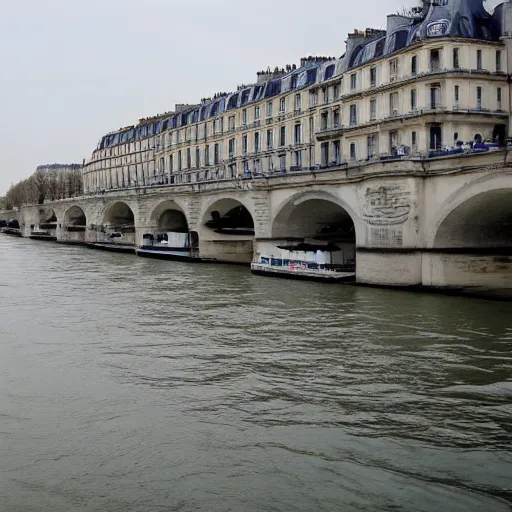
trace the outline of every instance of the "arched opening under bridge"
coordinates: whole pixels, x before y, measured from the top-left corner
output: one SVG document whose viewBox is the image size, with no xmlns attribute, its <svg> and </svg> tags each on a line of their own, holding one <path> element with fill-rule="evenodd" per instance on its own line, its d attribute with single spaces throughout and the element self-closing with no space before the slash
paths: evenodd
<svg viewBox="0 0 512 512">
<path fill-rule="evenodd" d="M 434 238 L 433 249 L 429 257 L 426 269 L 430 277 L 428 285 L 439 286 L 473 288 L 508 289 L 512 294 L 512 188 L 501 188 L 476 194 L 455 207 L 440 223 Z"/>
<path fill-rule="evenodd" d="M 253 260 L 255 226 L 253 216 L 247 207 L 240 201 L 230 198 L 224 198 L 215 202 L 208 208 L 203 216 L 201 226 L 198 234 L 201 258 L 227 262 L 248 264 Z"/>
<path fill-rule="evenodd" d="M 98 235 L 98 241 L 104 243 L 111 243 L 119 245 L 126 245 L 135 246 L 135 216 L 133 211 L 127 203 L 123 202 L 118 202 L 106 208 L 103 217 L 103 222 Z"/>
<path fill-rule="evenodd" d="M 314 270 L 325 269 L 351 273 L 355 272 L 356 254 L 356 232 L 354 223 L 351 216 L 346 209 L 330 198 L 305 197 L 290 200 L 278 213 L 273 222 L 271 240 L 258 242 L 258 257 L 260 263 L 274 262 L 275 265 L 287 267 L 299 265 L 308 270 Z"/>
<path fill-rule="evenodd" d="M 87 222 L 86 215 L 83 209 L 76 205 L 67 210 L 64 216 L 63 232 L 61 236 L 62 237 L 61 241 L 68 243 L 79 243 L 77 244 L 85 243 L 86 238 Z"/>
</svg>

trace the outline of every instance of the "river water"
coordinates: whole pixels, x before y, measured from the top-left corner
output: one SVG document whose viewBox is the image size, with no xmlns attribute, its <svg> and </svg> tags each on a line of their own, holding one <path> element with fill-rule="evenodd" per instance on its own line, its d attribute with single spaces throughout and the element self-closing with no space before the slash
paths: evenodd
<svg viewBox="0 0 512 512">
<path fill-rule="evenodd" d="M 145 511 L 500 511 L 512 508 L 512 304 L 345 286 L 294 282 L 252 276 L 246 268 L 165 262 L 0 236 L 0 508 L 1 512 L 77 511 L 120 512 Z"/>
</svg>

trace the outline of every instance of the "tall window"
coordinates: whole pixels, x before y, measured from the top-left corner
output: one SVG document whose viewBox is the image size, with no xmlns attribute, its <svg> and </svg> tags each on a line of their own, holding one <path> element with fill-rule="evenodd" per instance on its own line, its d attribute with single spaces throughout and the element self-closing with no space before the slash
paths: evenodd
<svg viewBox="0 0 512 512">
<path fill-rule="evenodd" d="M 457 109 L 459 105 L 460 93 L 460 89 L 458 85 L 457 84 L 454 88 L 454 96 L 455 102 L 455 106 Z"/>
<path fill-rule="evenodd" d="M 205 165 L 208 166 L 210 165 L 210 150 L 209 145 L 206 145 L 205 150 Z"/>
<path fill-rule="evenodd" d="M 350 144 L 350 159 L 352 160 L 356 160 L 356 145 L 354 142 Z"/>
<path fill-rule="evenodd" d="M 260 133 L 258 132 L 257 131 L 254 135 L 254 150 L 255 152 L 259 152 L 260 150 Z"/>
<path fill-rule="evenodd" d="M 482 87 L 477 87 L 476 92 L 477 100 L 476 105 L 479 110 L 482 108 Z"/>
<path fill-rule="evenodd" d="M 284 113 L 285 111 L 285 106 L 286 102 L 285 98 L 281 98 L 280 101 L 279 107 L 279 111 L 280 113 Z"/>
<path fill-rule="evenodd" d="M 459 50 L 458 48 L 454 48 L 453 51 L 453 68 L 455 69 L 459 69 L 460 66 L 459 61 Z"/>
<path fill-rule="evenodd" d="M 228 126 L 229 130 L 234 130 L 235 128 L 235 116 L 233 115 L 234 116 L 230 116 L 228 120 Z"/>
<path fill-rule="evenodd" d="M 181 149 L 178 153 L 178 170 L 181 171 L 182 169 L 182 154 Z"/>
<path fill-rule="evenodd" d="M 285 146 L 286 142 L 286 129 L 284 126 L 280 127 L 279 145 L 281 146 Z"/>
<path fill-rule="evenodd" d="M 271 101 L 270 100 L 267 104 L 267 117 L 272 117 L 273 113 L 273 102 Z"/>
<path fill-rule="evenodd" d="M 228 147 L 229 157 L 230 159 L 234 157 L 235 155 L 235 144 L 236 142 L 234 138 L 233 138 L 229 140 Z"/>
<path fill-rule="evenodd" d="M 501 72 L 502 70 L 502 52 L 499 50 L 497 50 L 496 53 L 496 72 Z"/>
<path fill-rule="evenodd" d="M 412 56 L 411 61 L 411 73 L 413 76 L 417 74 L 417 56 Z"/>
<path fill-rule="evenodd" d="M 441 89 L 439 85 L 432 85 L 430 88 L 430 108 L 432 109 L 436 109 L 440 108 L 440 99 Z"/>
<path fill-rule="evenodd" d="M 334 128 L 338 128 L 340 125 L 340 112 L 339 108 L 333 110 L 333 126 Z"/>
<path fill-rule="evenodd" d="M 196 148 L 196 158 L 195 160 L 196 168 L 200 168 L 200 148 Z"/>
<path fill-rule="evenodd" d="M 434 72 L 439 71 L 441 66 L 440 61 L 440 52 L 438 49 L 434 49 L 430 51 L 430 71 Z"/>
<path fill-rule="evenodd" d="M 301 144 L 301 125 L 300 123 L 296 123 L 294 127 L 294 144 Z"/>
<path fill-rule="evenodd" d="M 353 126 L 357 124 L 357 106 L 356 104 L 352 104 L 351 106 L 350 104 L 350 126 Z"/>
<path fill-rule="evenodd" d="M 294 154 L 294 165 L 297 167 L 302 167 L 302 151 L 295 151 Z"/>
<path fill-rule="evenodd" d="M 375 98 L 370 100 L 370 120 L 372 121 L 376 120 L 377 116 L 377 101 Z"/>
<path fill-rule="evenodd" d="M 477 70 L 482 70 L 482 50 L 477 50 L 477 63 L 476 61 L 477 66 Z"/>
<path fill-rule="evenodd" d="M 370 85 L 371 87 L 375 87 L 377 82 L 377 69 L 376 67 L 373 67 L 369 69 L 370 74 Z"/>
<path fill-rule="evenodd" d="M 502 110 L 502 89 L 503 88 L 499 87 L 497 89 L 497 108 L 498 110 Z"/>
<path fill-rule="evenodd" d="M 329 101 L 329 87 L 325 87 L 323 90 L 323 95 L 324 103 L 328 103 Z"/>
<path fill-rule="evenodd" d="M 417 108 L 417 93 L 416 89 L 412 89 L 414 90 L 411 90 L 411 109 L 414 110 Z"/>
<path fill-rule="evenodd" d="M 311 90 L 310 93 L 309 100 L 310 106 L 316 106 L 318 102 L 318 95 L 317 90 Z"/>
<path fill-rule="evenodd" d="M 243 135 L 242 140 L 242 151 L 245 155 L 248 151 L 248 139 L 247 135 Z"/>
<path fill-rule="evenodd" d="M 394 115 L 398 114 L 398 92 L 395 92 L 390 94 L 389 98 L 390 106 L 390 115 Z"/>
<path fill-rule="evenodd" d="M 357 85 L 357 75 L 356 73 L 352 73 L 350 77 L 351 90 L 352 90 L 356 89 Z"/>
<path fill-rule="evenodd" d="M 333 93 L 334 99 L 338 99 L 340 94 L 340 89 L 339 85 L 335 85 L 333 89 Z"/>
<path fill-rule="evenodd" d="M 417 132 L 413 131 L 411 134 L 411 144 L 413 151 L 417 149 Z"/>
<path fill-rule="evenodd" d="M 322 166 L 327 166 L 329 162 L 329 144 L 330 143 L 326 142 L 321 144 L 321 162 Z"/>
<path fill-rule="evenodd" d="M 333 143 L 334 157 L 334 162 L 338 165 L 340 162 L 341 158 L 340 141 L 336 141 Z"/>
<path fill-rule="evenodd" d="M 267 133 L 267 149 L 272 149 L 273 147 L 273 130 L 268 130 Z"/>
<path fill-rule="evenodd" d="M 247 124 L 247 109 L 243 109 L 242 114 L 242 124 L 245 125 Z"/>
<path fill-rule="evenodd" d="M 295 109 L 296 111 L 301 109 L 301 94 L 299 93 L 295 95 L 295 101 L 294 106 L 295 104 Z"/>
<path fill-rule="evenodd" d="M 254 113 L 254 115 L 255 119 L 259 119 L 260 117 L 260 108 L 259 106 L 255 106 Z"/>
<path fill-rule="evenodd" d="M 389 63 L 390 79 L 391 81 L 395 81 L 397 79 L 398 73 L 398 60 L 395 58 L 396 59 L 392 59 Z"/>
<path fill-rule="evenodd" d="M 192 168 L 191 149 L 189 148 L 187 148 L 187 168 L 190 169 Z"/>
<path fill-rule="evenodd" d="M 367 154 L 368 158 L 373 158 L 377 153 L 377 136 L 376 134 L 372 134 L 367 137 Z"/>
<path fill-rule="evenodd" d="M 321 129 L 323 130 L 327 130 L 328 126 L 328 111 L 323 111 L 321 114 Z"/>
</svg>

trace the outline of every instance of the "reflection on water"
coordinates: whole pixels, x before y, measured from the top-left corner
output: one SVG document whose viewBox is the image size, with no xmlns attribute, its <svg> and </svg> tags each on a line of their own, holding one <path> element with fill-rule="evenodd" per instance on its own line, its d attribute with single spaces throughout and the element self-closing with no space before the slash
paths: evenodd
<svg viewBox="0 0 512 512">
<path fill-rule="evenodd" d="M 0 235 L 0 508 L 8 512 L 57 511 L 312 511 L 353 510 L 456 511 L 511 510 L 512 490 L 512 304 L 330 285 L 282 281 L 251 276 L 246 268 L 171 263 L 8 238 Z"/>
</svg>

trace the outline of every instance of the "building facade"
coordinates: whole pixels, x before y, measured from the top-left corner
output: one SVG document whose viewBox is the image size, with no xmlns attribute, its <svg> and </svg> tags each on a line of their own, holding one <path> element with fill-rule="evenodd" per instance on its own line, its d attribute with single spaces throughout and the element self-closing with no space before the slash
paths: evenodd
<svg viewBox="0 0 512 512">
<path fill-rule="evenodd" d="M 173 112 L 142 120 L 137 124 L 104 136 L 83 170 L 85 193 L 92 193 L 121 189 L 247 178 L 278 174 L 328 170 L 380 160 L 415 158 L 425 159 L 460 151 L 471 151 L 486 142 L 504 147 L 509 131 L 510 107 L 509 71 L 511 55 L 508 49 L 509 24 L 512 31 L 511 2 L 502 3 L 491 15 L 484 9 L 482 0 L 425 0 L 408 16 L 389 15 L 387 30 L 356 31 L 348 36 L 346 51 L 342 58 L 312 57 L 302 59 L 300 65 L 258 73 L 257 81 L 230 94 L 222 93 L 197 105 L 178 105 Z"/>
</svg>

